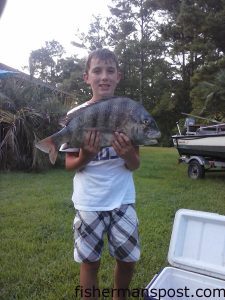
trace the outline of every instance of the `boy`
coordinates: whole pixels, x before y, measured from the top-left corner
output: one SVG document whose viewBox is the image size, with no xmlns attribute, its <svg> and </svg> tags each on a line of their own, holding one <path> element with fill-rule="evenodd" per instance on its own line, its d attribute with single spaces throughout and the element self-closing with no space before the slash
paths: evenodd
<svg viewBox="0 0 225 300">
<path fill-rule="evenodd" d="M 65 164 L 67 170 L 77 170 L 73 181 L 74 189 L 72 198 L 76 211 L 74 222 L 75 243 L 74 252 L 74 260 L 80 263 L 80 286 L 82 290 L 81 296 L 85 299 L 96 299 L 98 286 L 97 276 L 100 264 L 101 253 L 103 246 L 103 236 L 106 232 L 108 238 L 110 254 L 116 259 L 116 265 L 114 275 L 114 288 L 111 292 L 114 300 L 125 299 L 125 292 L 128 288 L 132 278 L 135 262 L 140 258 L 140 250 L 138 238 L 138 225 L 137 218 L 134 206 L 135 200 L 135 191 L 132 172 L 139 167 L 140 163 L 139 156 L 139 147 L 133 146 L 129 138 L 124 134 L 116 132 L 112 146 L 105 148 L 100 151 L 99 142 L 101 133 L 91 129 L 86 135 L 83 147 L 79 149 L 75 149 L 73 153 L 66 153 L 66 159 Z M 92 52 L 89 56 L 86 65 L 84 80 L 92 88 L 92 98 L 81 106 L 88 105 L 96 101 L 104 98 L 113 96 L 116 87 L 120 80 L 121 76 L 117 59 L 113 52 L 106 49 L 99 49 Z M 84 292 L 92 289 L 92 295 Z"/>
</svg>

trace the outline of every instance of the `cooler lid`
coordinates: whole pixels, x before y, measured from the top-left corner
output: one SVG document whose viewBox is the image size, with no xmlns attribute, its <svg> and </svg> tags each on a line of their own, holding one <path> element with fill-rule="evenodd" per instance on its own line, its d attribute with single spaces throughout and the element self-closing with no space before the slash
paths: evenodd
<svg viewBox="0 0 225 300">
<path fill-rule="evenodd" d="M 225 216 L 214 213 L 205 212 L 185 209 L 181 209 L 176 212 L 172 233 L 169 249 L 168 258 L 169 263 L 173 266 L 183 269 L 214 277 L 220 278 L 225 280 Z"/>
</svg>

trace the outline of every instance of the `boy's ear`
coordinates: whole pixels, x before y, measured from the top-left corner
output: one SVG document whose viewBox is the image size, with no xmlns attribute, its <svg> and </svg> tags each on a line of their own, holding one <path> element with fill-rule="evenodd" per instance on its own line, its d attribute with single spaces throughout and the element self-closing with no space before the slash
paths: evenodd
<svg viewBox="0 0 225 300">
<path fill-rule="evenodd" d="M 90 83 L 88 81 L 88 74 L 87 73 L 83 73 L 83 79 L 86 83 Z"/>
<path fill-rule="evenodd" d="M 120 72 L 118 72 L 117 79 L 117 83 L 119 83 L 122 77 L 122 73 Z"/>
</svg>

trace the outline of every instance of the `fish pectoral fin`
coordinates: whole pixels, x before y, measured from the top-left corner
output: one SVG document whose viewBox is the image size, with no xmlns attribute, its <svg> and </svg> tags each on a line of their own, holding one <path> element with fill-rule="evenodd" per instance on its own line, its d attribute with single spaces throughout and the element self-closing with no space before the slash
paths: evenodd
<svg viewBox="0 0 225 300">
<path fill-rule="evenodd" d="M 58 152 L 55 146 L 54 142 L 53 142 L 51 137 L 48 137 L 44 139 L 35 144 L 35 147 L 44 152 L 49 154 L 49 158 L 51 163 L 54 164 L 56 160 Z"/>
</svg>

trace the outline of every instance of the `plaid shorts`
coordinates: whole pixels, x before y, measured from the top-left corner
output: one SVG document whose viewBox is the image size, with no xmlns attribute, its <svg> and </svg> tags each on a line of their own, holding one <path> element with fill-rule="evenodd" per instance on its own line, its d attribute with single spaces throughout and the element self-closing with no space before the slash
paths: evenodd
<svg viewBox="0 0 225 300">
<path fill-rule="evenodd" d="M 99 212 L 93 211 L 77 211 L 74 221 L 73 227 L 74 231 L 74 259 L 78 262 L 94 262 L 100 259 L 104 243 L 104 235 L 107 233 L 109 250 L 110 255 L 121 261 L 128 262 L 136 262 L 140 257 L 140 248 L 138 234 L 138 221 L 134 205 L 129 203 L 128 205 L 124 205 L 111 211 L 103 211 Z"/>
</svg>

